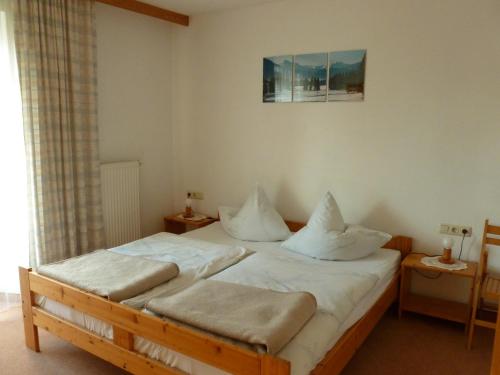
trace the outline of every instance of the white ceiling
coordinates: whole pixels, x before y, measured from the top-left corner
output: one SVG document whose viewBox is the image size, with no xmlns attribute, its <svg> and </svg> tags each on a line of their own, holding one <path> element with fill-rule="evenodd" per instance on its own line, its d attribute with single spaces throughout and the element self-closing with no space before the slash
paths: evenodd
<svg viewBox="0 0 500 375">
<path fill-rule="evenodd" d="M 167 9 L 188 15 L 217 11 L 242 7 L 282 0 L 140 0 L 143 2 L 163 8 Z"/>
</svg>

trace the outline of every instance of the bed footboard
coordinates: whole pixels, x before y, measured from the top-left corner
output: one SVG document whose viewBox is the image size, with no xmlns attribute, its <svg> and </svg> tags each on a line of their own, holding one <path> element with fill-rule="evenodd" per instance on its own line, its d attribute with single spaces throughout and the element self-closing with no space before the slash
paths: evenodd
<svg viewBox="0 0 500 375">
<path fill-rule="evenodd" d="M 270 355 L 257 353 L 190 329 L 135 310 L 131 308 L 38 274 L 29 269 L 19 267 L 26 346 L 35 351 L 40 351 L 38 336 L 38 326 L 101 358 L 134 374 L 181 375 L 182 371 L 154 360 L 134 351 L 134 336 L 139 336 L 210 365 L 234 374 L 249 375 L 290 375 L 290 362 Z M 34 294 L 44 296 L 103 321 L 113 326 L 113 341 L 99 336 L 86 329 L 46 312 L 34 303 Z"/>
</svg>

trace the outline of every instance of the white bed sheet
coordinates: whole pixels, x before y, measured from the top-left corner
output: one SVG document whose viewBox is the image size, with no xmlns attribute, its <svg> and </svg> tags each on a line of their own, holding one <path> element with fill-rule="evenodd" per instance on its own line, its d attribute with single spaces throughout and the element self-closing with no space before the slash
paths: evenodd
<svg viewBox="0 0 500 375">
<path fill-rule="evenodd" d="M 373 288 L 360 299 L 355 307 L 341 324 L 330 314 L 318 311 L 293 340 L 279 353 L 279 357 L 291 361 L 292 375 L 304 375 L 310 372 L 344 333 L 364 315 L 373 305 L 386 289 L 398 267 L 400 257 L 399 252 L 382 249 L 371 256 L 354 261 L 341 262 L 342 269 L 350 271 L 369 272 L 377 276 L 378 280 Z M 242 246 L 254 251 L 272 255 L 285 256 L 311 263 L 326 262 L 309 258 L 302 255 L 290 252 L 280 247 L 280 242 L 254 242 L 242 241 L 232 238 L 225 233 L 219 222 L 206 227 L 184 234 L 185 237 L 221 244 Z M 220 370 L 136 336 L 135 345 L 136 350 L 162 362 L 194 375 L 218 375 L 227 374 Z M 45 300 L 42 307 L 48 311 L 63 318 L 85 327 L 102 336 L 112 339 L 112 328 L 107 324 L 96 319 L 77 312 L 66 306 L 50 300 Z"/>
</svg>

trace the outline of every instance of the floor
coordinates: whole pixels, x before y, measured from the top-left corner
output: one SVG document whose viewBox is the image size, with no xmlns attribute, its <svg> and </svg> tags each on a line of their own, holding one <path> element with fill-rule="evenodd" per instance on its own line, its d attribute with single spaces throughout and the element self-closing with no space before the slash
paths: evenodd
<svg viewBox="0 0 500 375">
<path fill-rule="evenodd" d="M 394 312 L 389 310 L 344 371 L 342 375 L 415 375 L 419 374 L 430 375 L 488 375 L 494 332 L 479 327 L 473 350 L 467 351 L 465 347 L 465 338 L 462 326 L 444 321 L 406 313 L 402 320 L 398 320 Z M 34 353 L 24 348 L 21 314 L 19 307 L 0 313 L 0 371 L 1 375 L 20 374 L 49 374 L 53 375 L 92 374 L 114 374 L 125 375 L 124 371 L 109 364 L 41 330 L 40 339 L 42 353 Z"/>
<path fill-rule="evenodd" d="M 20 306 L 21 302 L 20 295 L 16 294 L 2 293 L 0 291 L 0 313 L 11 308 L 12 307 L 16 306 Z"/>
</svg>

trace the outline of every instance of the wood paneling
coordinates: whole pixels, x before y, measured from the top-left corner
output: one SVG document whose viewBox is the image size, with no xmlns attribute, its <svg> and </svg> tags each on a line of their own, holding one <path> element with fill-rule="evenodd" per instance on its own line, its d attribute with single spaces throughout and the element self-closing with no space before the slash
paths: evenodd
<svg viewBox="0 0 500 375">
<path fill-rule="evenodd" d="M 138 1 L 134 0 L 95 0 L 98 2 L 106 4 L 131 11 L 153 17 L 174 23 L 185 26 L 189 26 L 189 16 L 168 10 Z"/>
</svg>

